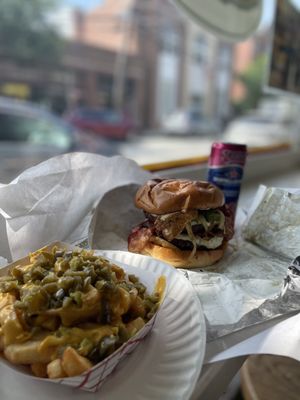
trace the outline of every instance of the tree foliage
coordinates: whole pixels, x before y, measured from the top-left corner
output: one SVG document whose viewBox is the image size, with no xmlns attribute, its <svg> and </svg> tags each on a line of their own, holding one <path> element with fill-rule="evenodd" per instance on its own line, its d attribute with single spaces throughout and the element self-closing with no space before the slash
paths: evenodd
<svg viewBox="0 0 300 400">
<path fill-rule="evenodd" d="M 63 41 L 52 25 L 50 16 L 53 11 L 56 4 L 56 0 L 0 0 L 0 53 L 1 57 L 7 57 L 18 62 L 23 62 L 55 63 L 61 55 L 63 45 Z"/>
<path fill-rule="evenodd" d="M 237 79 L 244 85 L 246 94 L 244 99 L 234 104 L 235 109 L 239 113 L 243 113 L 246 111 L 256 108 L 263 94 L 263 84 L 265 73 L 267 60 L 265 55 L 261 55 L 254 60 L 245 71 L 237 76 Z"/>
</svg>

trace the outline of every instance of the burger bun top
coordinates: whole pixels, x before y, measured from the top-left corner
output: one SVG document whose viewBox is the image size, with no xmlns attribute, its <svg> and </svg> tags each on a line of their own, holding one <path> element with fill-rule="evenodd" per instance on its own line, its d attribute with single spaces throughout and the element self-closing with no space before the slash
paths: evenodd
<svg viewBox="0 0 300 400">
<path fill-rule="evenodd" d="M 217 187 L 211 183 L 204 181 L 200 181 L 181 179 L 154 179 L 146 182 L 138 191 L 135 198 L 135 205 L 148 213 L 160 215 L 183 210 L 186 209 L 212 209 L 220 207 L 224 204 L 224 196 L 222 191 Z"/>
</svg>

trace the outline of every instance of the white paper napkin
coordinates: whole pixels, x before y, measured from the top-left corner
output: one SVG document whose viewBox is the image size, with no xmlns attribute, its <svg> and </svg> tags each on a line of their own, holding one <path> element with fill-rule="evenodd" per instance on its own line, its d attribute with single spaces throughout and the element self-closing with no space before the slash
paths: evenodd
<svg viewBox="0 0 300 400">
<path fill-rule="evenodd" d="M 24 172 L 10 184 L 0 186 L 0 212 L 5 219 L 8 244 L 12 259 L 17 259 L 36 249 L 54 241 L 76 242 L 86 238 L 88 233 L 88 228 L 94 208 L 103 195 L 116 187 L 128 184 L 142 184 L 149 178 L 150 174 L 139 167 L 135 162 L 120 156 L 110 158 L 90 153 L 71 153 L 52 158 Z M 7 255 L 7 250 L 0 247 L 0 254 Z"/>
</svg>

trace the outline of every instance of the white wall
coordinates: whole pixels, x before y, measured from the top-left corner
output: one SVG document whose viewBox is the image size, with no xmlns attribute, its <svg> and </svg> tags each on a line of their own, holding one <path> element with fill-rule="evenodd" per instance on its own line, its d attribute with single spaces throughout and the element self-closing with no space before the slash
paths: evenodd
<svg viewBox="0 0 300 400">
<path fill-rule="evenodd" d="M 158 59 L 157 74 L 156 102 L 156 119 L 159 124 L 163 121 L 164 118 L 177 109 L 178 97 L 178 90 L 179 68 L 179 56 L 175 53 L 171 53 L 166 51 L 162 51 L 159 55 Z"/>
</svg>

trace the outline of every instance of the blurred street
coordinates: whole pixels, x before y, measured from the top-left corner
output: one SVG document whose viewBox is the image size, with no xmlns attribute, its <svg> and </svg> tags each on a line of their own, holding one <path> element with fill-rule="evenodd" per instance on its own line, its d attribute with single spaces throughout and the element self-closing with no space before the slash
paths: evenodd
<svg viewBox="0 0 300 400">
<path fill-rule="evenodd" d="M 210 150 L 212 139 L 192 136 L 174 138 L 174 137 L 151 136 L 146 135 L 129 138 L 127 141 L 120 141 L 108 140 L 104 143 L 102 137 L 100 150 L 96 153 L 108 156 L 117 155 L 119 154 L 131 159 L 142 165 L 155 162 L 160 162 L 180 159 L 192 157 L 197 157 L 208 154 Z M 8 183 L 26 169 L 43 161 L 50 158 L 50 154 L 46 154 L 41 151 L 34 154 L 19 153 L 13 152 L 10 157 L 6 150 L 6 157 L 0 157 L 0 183 Z M 81 151 L 87 151 L 85 148 Z M 92 149 L 87 150 L 92 152 Z"/>
<path fill-rule="evenodd" d="M 119 149 L 120 154 L 135 161 L 140 164 L 144 164 L 189 158 L 203 156 L 209 154 L 213 138 L 192 136 L 182 136 L 178 137 L 174 136 L 163 136 L 145 135 L 140 137 L 134 138 L 122 144 L 120 144 Z"/>
</svg>

